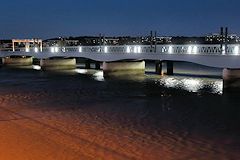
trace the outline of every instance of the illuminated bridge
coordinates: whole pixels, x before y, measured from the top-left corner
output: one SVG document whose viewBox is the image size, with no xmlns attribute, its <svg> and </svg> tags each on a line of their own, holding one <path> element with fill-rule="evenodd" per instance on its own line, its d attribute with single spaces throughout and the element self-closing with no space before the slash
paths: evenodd
<svg viewBox="0 0 240 160">
<path fill-rule="evenodd" d="M 240 68 L 240 46 L 236 45 L 228 45 L 226 50 L 224 45 L 222 48 L 220 45 L 166 45 L 148 46 L 144 46 L 141 45 L 137 46 L 90 46 L 68 47 L 57 47 L 43 48 L 41 53 L 39 48 L 21 49 L 19 51 L 11 52 L 0 52 L 1 57 L 5 57 L 13 55 L 27 56 L 31 56 L 35 58 L 65 57 L 77 57 L 86 58 L 98 61 L 107 62 L 111 61 L 128 60 L 161 60 L 182 61 L 191 62 L 199 64 L 213 67 L 228 68 Z"/>
<path fill-rule="evenodd" d="M 144 64 L 132 64 L 141 61 L 148 60 L 154 60 L 158 63 L 155 69 L 161 71 L 162 61 L 167 62 L 168 72 L 169 74 L 173 73 L 173 61 L 181 61 L 190 62 L 207 66 L 214 67 L 223 68 L 223 78 L 226 79 L 239 78 L 240 76 L 240 55 L 240 45 L 222 45 L 218 44 L 216 45 L 152 45 L 154 46 L 146 45 L 135 45 L 113 46 L 89 46 L 67 47 L 59 47 L 41 48 L 41 51 L 39 47 L 32 48 L 20 49 L 13 52 L 9 52 L 1 51 L 0 54 L 2 58 L 13 56 L 30 56 L 39 59 L 45 59 L 53 57 L 60 57 L 83 58 L 93 60 L 99 62 L 104 62 L 103 69 L 107 68 L 111 70 L 111 68 L 118 70 L 124 69 L 125 66 L 127 70 L 128 69 L 136 69 L 140 67 L 145 67 L 145 62 Z M 107 63 L 109 66 L 105 67 Z M 114 62 L 117 64 L 112 65 Z M 127 60 L 128 64 L 125 63 Z M 130 62 L 133 62 L 131 65 Z M 124 62 L 121 64 L 119 63 Z"/>
</svg>

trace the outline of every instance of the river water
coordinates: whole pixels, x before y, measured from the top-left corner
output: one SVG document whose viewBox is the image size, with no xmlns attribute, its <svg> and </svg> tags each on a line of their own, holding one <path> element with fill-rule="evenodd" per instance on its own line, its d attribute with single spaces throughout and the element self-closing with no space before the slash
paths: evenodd
<svg viewBox="0 0 240 160">
<path fill-rule="evenodd" d="M 36 132 L 42 136 L 46 137 L 50 140 L 63 145 L 74 150 L 82 154 L 75 159 L 121 159 L 166 160 L 170 159 L 179 160 L 235 160 L 240 159 L 240 91 L 228 92 L 223 91 L 222 87 L 223 83 L 220 77 L 196 76 L 189 76 L 183 75 L 181 71 L 176 76 L 161 76 L 152 74 L 150 70 L 143 76 L 133 76 L 112 78 L 104 79 L 102 71 L 78 69 L 72 71 L 61 73 L 50 73 L 37 70 L 39 68 L 34 66 L 35 69 L 16 69 L 0 68 L 0 108 L 6 112 L 11 112 L 10 117 L 5 114 L 1 114 L 0 121 L 16 119 L 16 123 Z M 56 150 L 49 153 L 56 157 L 61 153 Z M 38 123 L 44 126 L 41 129 L 34 127 L 33 123 Z M 70 153 L 65 152 L 66 159 L 74 159 Z M 198 72 L 204 73 L 202 69 L 195 69 L 192 74 Z M 18 122 L 17 119 L 26 119 L 29 121 L 23 122 Z M 212 69 L 211 71 L 217 75 L 220 71 Z M 31 152 L 34 148 L 29 147 L 29 155 L 31 158 Z M 33 151 L 35 155 L 42 154 L 42 152 Z M 63 155 L 57 158 L 63 160 Z"/>
</svg>

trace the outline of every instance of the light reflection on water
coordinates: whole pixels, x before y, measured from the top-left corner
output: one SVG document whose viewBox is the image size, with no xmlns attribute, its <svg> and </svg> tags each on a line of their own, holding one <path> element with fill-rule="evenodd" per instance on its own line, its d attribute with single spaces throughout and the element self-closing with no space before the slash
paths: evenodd
<svg viewBox="0 0 240 160">
<path fill-rule="evenodd" d="M 97 71 L 97 72 L 93 74 L 94 79 L 98 81 L 104 81 L 104 76 L 103 71 Z"/>
<path fill-rule="evenodd" d="M 41 66 L 39 65 L 34 65 L 32 66 L 34 70 L 41 70 Z"/>
<path fill-rule="evenodd" d="M 165 76 L 147 75 L 143 76 L 138 75 L 134 76 L 122 76 L 116 77 L 116 76 L 113 78 L 119 78 L 119 79 L 144 81 L 152 79 L 161 85 L 167 88 L 172 88 L 184 90 L 190 92 L 198 92 L 204 89 L 208 89 L 208 92 L 221 95 L 223 92 L 223 82 L 221 79 L 213 78 L 190 77 L 182 76 Z M 83 69 L 78 68 L 73 71 L 74 72 L 78 74 L 89 75 L 95 80 L 100 82 L 105 81 L 104 75 L 103 71 Z M 33 69 L 36 70 L 41 70 L 41 66 L 37 65 L 33 65 Z"/>
<path fill-rule="evenodd" d="M 85 74 L 89 71 L 86 69 L 75 69 L 75 72 L 81 74 Z"/>
<path fill-rule="evenodd" d="M 208 90 L 212 93 L 218 94 L 222 94 L 223 92 L 223 82 L 221 79 L 211 78 L 192 77 L 176 76 L 153 76 L 155 79 L 155 81 L 159 82 L 159 83 L 167 88 L 173 88 L 185 90 L 189 92 L 199 92 L 200 90 L 208 88 Z M 75 69 L 75 72 L 81 74 L 87 74 L 92 75 L 93 79 L 97 81 L 104 81 L 104 75 L 103 71 L 96 71 L 84 69 Z M 137 81 L 139 79 L 144 81 L 148 79 L 149 76 L 150 80 L 152 78 L 151 75 L 143 76 L 139 76 L 139 75 L 135 77 Z M 128 76 L 122 76 L 116 77 L 116 76 L 113 78 L 125 79 L 134 80 L 134 78 L 132 75 L 131 78 Z"/>
<path fill-rule="evenodd" d="M 174 76 L 168 77 L 170 76 L 164 76 L 158 80 L 160 84 L 168 88 L 176 88 L 185 90 L 189 92 L 199 92 L 200 90 L 208 88 L 209 89 L 211 93 L 222 94 L 223 92 L 223 82 L 221 79 L 205 78 L 198 78 L 180 77 Z"/>
<path fill-rule="evenodd" d="M 75 68 L 75 72 L 81 74 L 88 74 L 92 76 L 94 80 L 99 81 L 104 81 L 104 76 L 103 71 L 93 70 L 81 69 L 77 68 L 76 70 Z"/>
</svg>

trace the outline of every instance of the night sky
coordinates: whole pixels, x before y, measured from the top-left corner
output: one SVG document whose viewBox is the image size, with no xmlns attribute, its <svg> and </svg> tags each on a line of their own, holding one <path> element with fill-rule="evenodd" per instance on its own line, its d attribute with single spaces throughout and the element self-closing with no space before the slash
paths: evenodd
<svg viewBox="0 0 240 160">
<path fill-rule="evenodd" d="M 240 0 L 38 0 L 1 0 L 0 9 L 0 39 L 15 38 L 47 38 L 61 36 L 99 35 L 101 33 L 107 36 L 128 35 L 136 36 L 149 34 L 149 30 L 156 30 L 161 35 L 167 35 L 171 36 L 178 35 L 195 36 L 204 35 L 214 32 L 218 32 L 220 26 L 228 26 L 231 33 L 235 33 L 240 34 Z"/>
</svg>

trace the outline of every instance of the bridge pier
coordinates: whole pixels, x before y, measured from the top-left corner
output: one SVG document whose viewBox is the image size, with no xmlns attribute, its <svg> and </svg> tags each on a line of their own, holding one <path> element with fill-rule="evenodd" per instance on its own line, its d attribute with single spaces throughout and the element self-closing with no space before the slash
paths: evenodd
<svg viewBox="0 0 240 160">
<path fill-rule="evenodd" d="M 145 72 L 145 61 L 118 61 L 116 62 L 104 62 L 103 64 L 103 68 L 104 76 L 110 76 L 127 75 L 131 75 L 144 74 Z"/>
<path fill-rule="evenodd" d="M 173 61 L 166 61 L 167 67 L 167 75 L 173 75 Z"/>
<path fill-rule="evenodd" d="M 240 69 L 223 69 L 223 88 L 227 89 L 236 88 L 240 88 Z"/>
<path fill-rule="evenodd" d="M 156 61 L 155 64 L 155 70 L 156 74 L 162 75 L 162 61 L 158 60 L 160 61 Z"/>
<path fill-rule="evenodd" d="M 85 62 L 85 69 L 90 69 L 91 67 L 91 62 L 88 58 Z"/>
<path fill-rule="evenodd" d="M 101 66 L 101 63 L 99 62 L 95 62 L 95 68 L 96 70 L 100 70 Z"/>
<path fill-rule="evenodd" d="M 10 57 L 6 57 L 2 58 L 2 64 L 7 66 L 14 67 L 29 66 L 31 66 L 33 63 L 33 57 L 29 56 L 8 56 Z"/>
<path fill-rule="evenodd" d="M 40 65 L 43 70 L 62 70 L 75 69 L 76 67 L 76 59 L 74 58 L 51 58 L 47 59 L 41 59 L 40 61 Z"/>
</svg>

